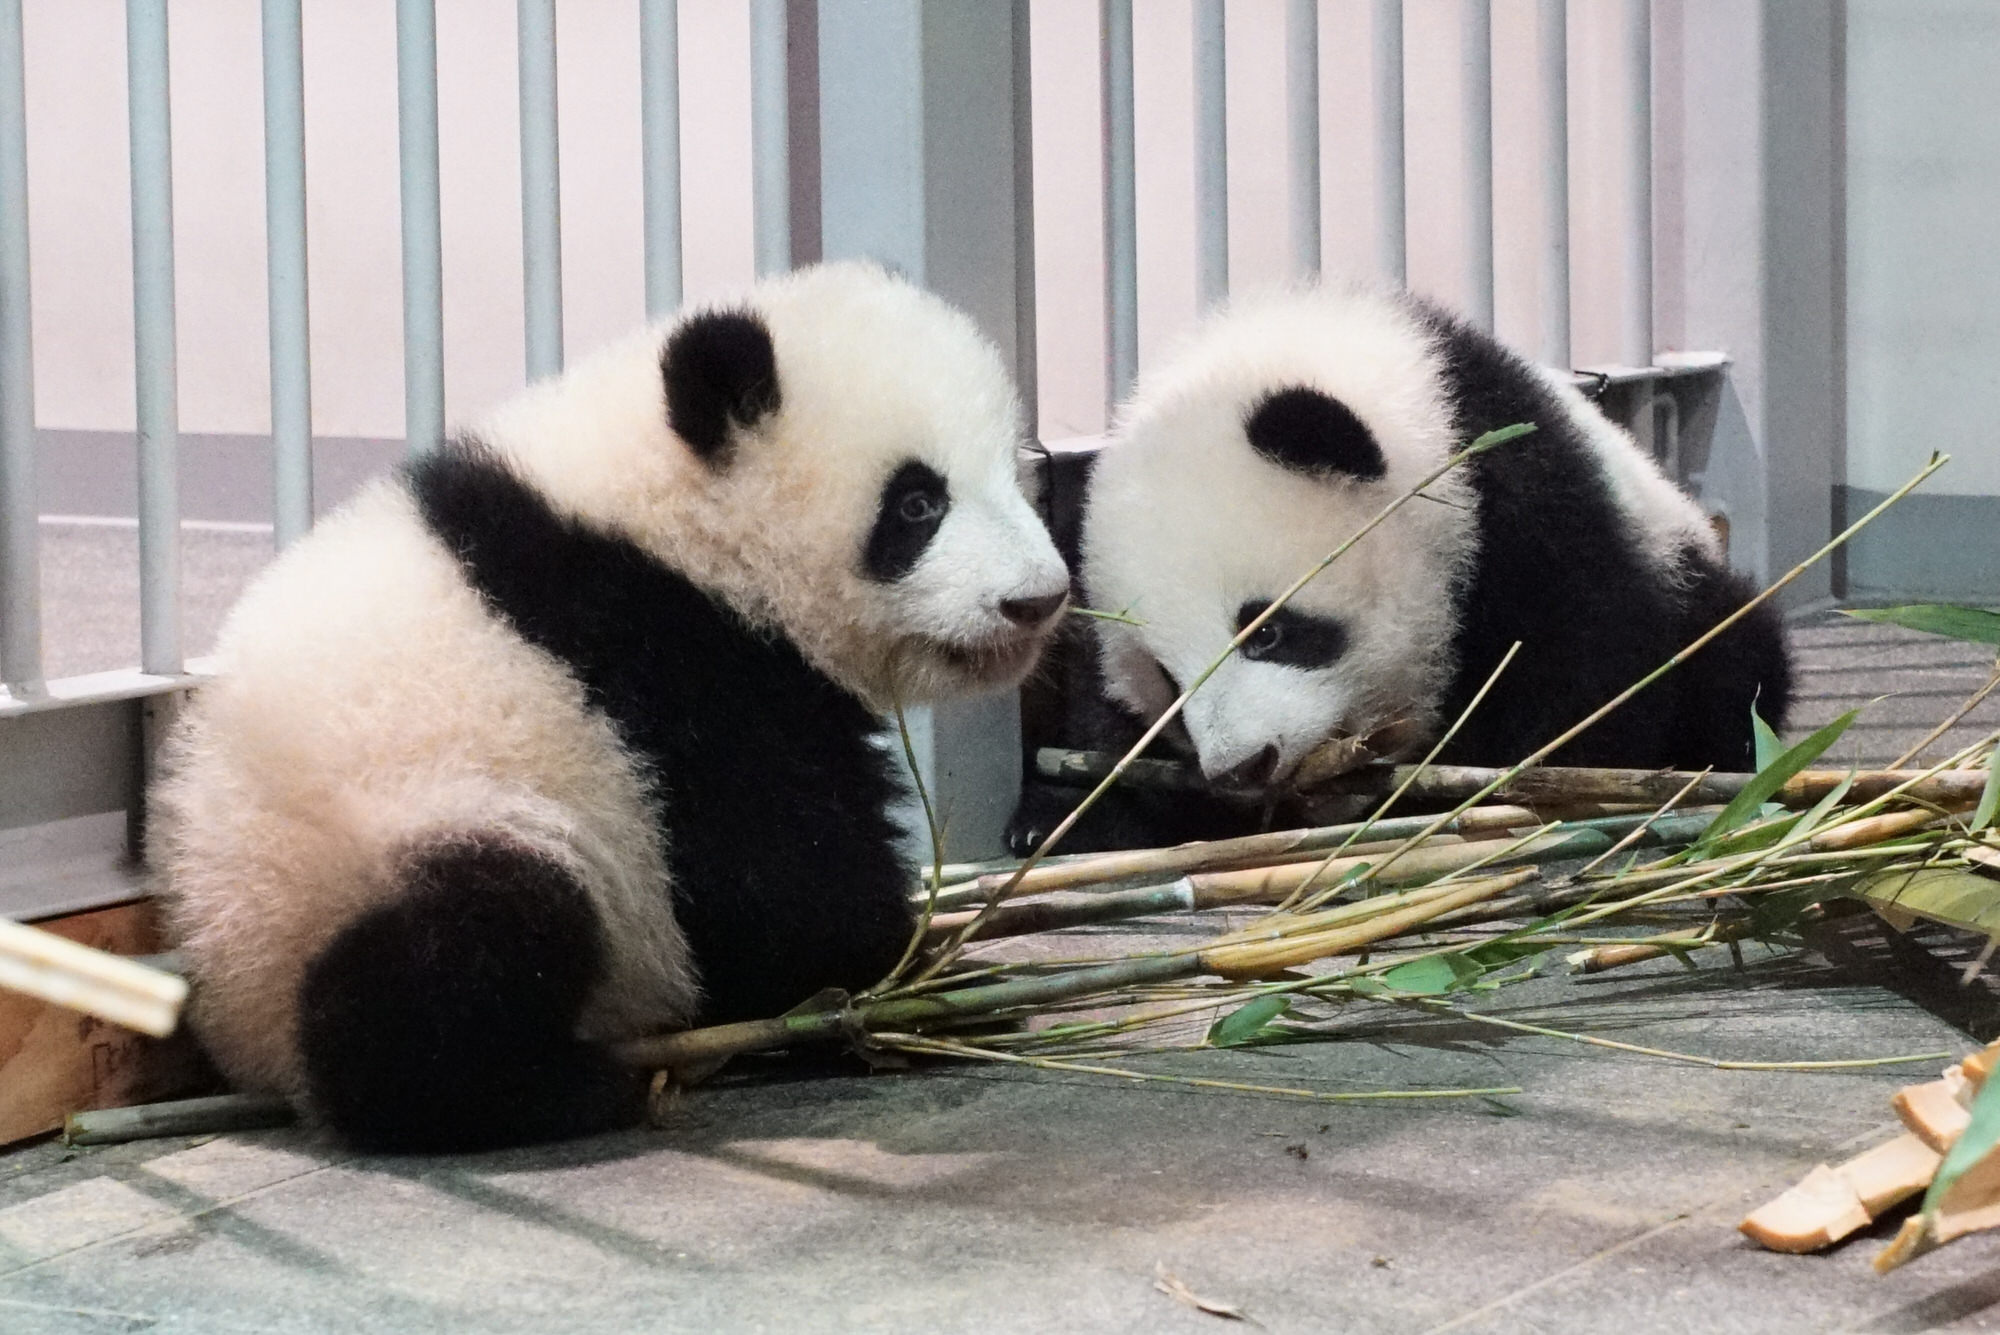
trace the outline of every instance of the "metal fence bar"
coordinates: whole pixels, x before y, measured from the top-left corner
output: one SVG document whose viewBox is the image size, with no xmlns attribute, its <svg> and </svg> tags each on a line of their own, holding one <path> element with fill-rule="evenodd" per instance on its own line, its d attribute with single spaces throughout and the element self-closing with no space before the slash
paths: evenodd
<svg viewBox="0 0 2000 1335">
<path fill-rule="evenodd" d="M 554 0 L 517 0 L 517 28 L 519 80 L 525 346 L 526 376 L 531 381 L 561 373 L 564 359 L 563 338 L 556 13 Z"/>
<path fill-rule="evenodd" d="M 304 535 L 311 526 L 313 507 L 312 441 L 301 0 L 263 0 L 262 16 L 268 308 L 274 491 L 274 537 L 280 550 Z"/>
<path fill-rule="evenodd" d="M 439 191 L 438 124 L 435 0 L 397 0 L 397 68 L 404 323 L 406 446 L 413 455 L 436 447 L 444 438 L 442 251 Z"/>
<path fill-rule="evenodd" d="M 1295 272 L 1308 277 L 1319 274 L 1322 259 L 1321 212 L 1319 69 L 1319 23 L 1318 0 L 1289 0 L 1287 15 L 1287 97 L 1290 173 L 1291 239 Z"/>
<path fill-rule="evenodd" d="M 1205 309 L 1227 298 L 1229 287 L 1226 47 L 1225 0 L 1193 0 L 1193 37 L 1195 164 L 1196 291 L 1198 305 Z"/>
<path fill-rule="evenodd" d="M 1571 296 L 1569 218 L 1569 163 L 1567 53 L 1567 0 L 1539 0 L 1539 62 L 1543 95 L 1541 152 L 1544 194 L 1543 221 L 1544 228 L 1541 325 L 1543 363 L 1564 369 L 1571 365 Z"/>
<path fill-rule="evenodd" d="M 787 14 L 785 0 L 751 0 L 751 112 L 753 215 L 756 272 L 760 275 L 785 272 L 792 265 L 790 213 Z"/>
<path fill-rule="evenodd" d="M 1126 396 L 1136 379 L 1138 360 L 1137 237 L 1132 0 L 1100 0 L 1101 75 L 1107 343 L 1107 405 L 1113 407 Z"/>
<path fill-rule="evenodd" d="M 1464 130 L 1465 234 L 1468 287 L 1467 316 L 1482 329 L 1493 331 L 1495 311 L 1495 262 L 1493 225 L 1491 0 L 1462 0 L 1461 53 L 1462 122 Z"/>
<path fill-rule="evenodd" d="M 1031 0 L 1012 0 L 1010 27 L 1014 161 L 1013 195 L 1014 213 L 1014 346 L 1015 378 L 1023 404 L 1025 429 L 1030 442 L 1040 438 L 1035 235 L 1034 216 L 1035 190 L 1033 135 Z"/>
<path fill-rule="evenodd" d="M 1376 170 L 1375 210 L 1377 266 L 1383 278 L 1399 286 L 1407 283 L 1407 223 L 1404 79 L 1404 21 L 1402 0 L 1374 0 L 1372 27 L 1373 122 Z"/>
<path fill-rule="evenodd" d="M 1651 0 L 1625 0 L 1623 46 L 1629 112 L 1627 145 L 1622 164 L 1626 176 L 1620 193 L 1623 282 L 1619 356 L 1623 363 L 1634 366 L 1650 366 L 1654 357 L 1653 314 L 1651 51 Z"/>
<path fill-rule="evenodd" d="M 39 603 L 38 537 L 27 182 L 23 26 L 21 0 L 0 0 L 0 684 L 16 697 L 39 695 L 42 687 Z"/>
<path fill-rule="evenodd" d="M 141 609 L 141 666 L 148 674 L 172 674 L 181 671 L 177 383 L 167 0 L 126 0 L 138 460 L 138 525 Z"/>
<path fill-rule="evenodd" d="M 683 292 L 679 83 L 678 72 L 678 0 L 640 0 L 640 44 L 645 295 L 647 314 L 656 319 L 680 306 Z"/>
</svg>

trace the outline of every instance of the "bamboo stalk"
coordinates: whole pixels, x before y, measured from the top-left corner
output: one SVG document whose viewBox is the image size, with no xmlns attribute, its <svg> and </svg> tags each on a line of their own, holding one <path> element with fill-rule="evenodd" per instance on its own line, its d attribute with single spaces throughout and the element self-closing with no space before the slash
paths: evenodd
<svg viewBox="0 0 2000 1335">
<path fill-rule="evenodd" d="M 0 986 L 160 1038 L 174 1032 L 189 989 L 183 978 L 12 920 L 0 918 Z"/>
<path fill-rule="evenodd" d="M 1203 949 L 1199 957 L 1206 971 L 1236 980 L 1261 978 L 1332 955 L 1347 953 L 1386 938 L 1400 935 L 1443 914 L 1497 896 L 1524 883 L 1537 873 L 1531 867 L 1509 875 L 1465 883 L 1424 903 L 1417 903 L 1363 922 L 1292 935 L 1272 942 L 1252 940 Z"/>
<path fill-rule="evenodd" d="M 144 1139 L 278 1127 L 292 1123 L 296 1115 L 287 1100 L 273 1095 L 228 1094 L 217 1096 L 72 1113 L 66 1118 L 61 1138 L 64 1144 L 75 1146 L 105 1145 Z"/>
<path fill-rule="evenodd" d="M 1753 774 L 1566 767 L 1534 767 L 1511 777 L 1506 769 L 1436 765 L 1417 775 L 1411 767 L 1397 766 L 1355 771 L 1334 782 L 1358 794 L 1385 793 L 1407 781 L 1411 799 L 1431 805 L 1457 802 L 1496 785 L 1493 795 L 1504 801 L 1533 807 L 1553 802 L 1632 802 L 1659 806 L 1685 788 L 1691 801 L 1704 805 L 1727 803 L 1755 778 Z M 1902 796 L 1945 805 L 1976 802 L 1987 780 L 1984 769 L 1934 772 L 1900 770 L 1855 774 L 1850 796 L 1858 803 L 1903 785 Z M 1770 800 L 1793 809 L 1811 806 L 1849 776 L 1845 770 L 1805 770 L 1789 779 Z"/>
</svg>

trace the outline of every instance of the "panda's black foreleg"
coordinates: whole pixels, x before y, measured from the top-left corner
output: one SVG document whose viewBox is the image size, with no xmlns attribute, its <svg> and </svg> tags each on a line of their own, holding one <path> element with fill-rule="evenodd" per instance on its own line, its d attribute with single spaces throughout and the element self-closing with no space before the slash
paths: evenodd
<svg viewBox="0 0 2000 1335">
<path fill-rule="evenodd" d="M 313 1109 L 335 1132 L 361 1149 L 416 1152 L 481 1149 L 582 1135 L 636 1122 L 644 1105 L 640 1081 L 574 1035 L 578 1016 L 603 972 L 605 945 L 598 917 L 580 886 L 555 862 L 502 838 L 463 835 L 415 851 L 403 862 L 399 895 L 346 926 L 308 967 L 301 989 L 299 1038 Z"/>
</svg>

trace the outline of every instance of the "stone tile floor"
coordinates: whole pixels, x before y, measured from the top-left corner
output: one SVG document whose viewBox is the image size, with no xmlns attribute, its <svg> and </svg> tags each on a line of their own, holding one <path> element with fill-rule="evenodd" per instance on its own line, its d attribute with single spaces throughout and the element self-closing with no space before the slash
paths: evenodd
<svg viewBox="0 0 2000 1335">
<path fill-rule="evenodd" d="M 1335 1090 L 1520 1085 L 1506 1100 L 1318 1104 L 981 1068 L 867 1076 L 850 1067 L 753 1063 L 687 1096 L 667 1126 L 541 1149 L 454 1158 L 359 1158 L 293 1130 L 72 1151 L 44 1142 L 0 1157 L 0 1330 L 13 1335 L 150 1330 L 165 1332 L 1196 1331 L 1223 1326 L 1153 1289 L 1156 1266 L 1276 1331 L 1439 1332 L 1673 1331 L 1876 1332 L 2000 1329 L 2000 1241 L 1976 1238 L 1881 1279 L 1867 1266 L 1876 1238 L 1803 1259 L 1761 1253 L 1733 1232 L 1740 1214 L 1804 1172 L 1886 1133 L 1890 1091 L 1942 1063 L 1821 1073 L 1727 1071 L 1650 1060 L 1431 1017 L 1361 1011 L 1338 1041 L 1262 1054 L 1195 1054 L 1152 1061 L 1168 1069 Z M 1547 978 L 1492 998 L 1494 1012 L 1677 1050 L 1744 1059 L 1846 1058 L 1968 1050 L 1964 1028 L 1990 1034 L 2000 1013 L 1906 1000 L 1865 951 L 1716 963 L 1693 974 L 1671 965 L 1590 979 Z M 1800 730 L 1874 700 L 1834 759 L 1887 761 L 1986 678 L 1988 655 L 1915 635 L 1825 617 L 1801 625 Z M 93 603 L 92 616 L 51 615 L 64 632 L 50 656 L 68 672 L 119 665 L 137 631 L 133 609 L 106 595 L 130 535 L 97 533 L 49 565 L 52 590 Z M 262 554 L 256 538 L 202 533 L 189 536 L 192 648 Z M 2000 703 L 1987 702 L 1943 746 L 2000 726 Z"/>
</svg>

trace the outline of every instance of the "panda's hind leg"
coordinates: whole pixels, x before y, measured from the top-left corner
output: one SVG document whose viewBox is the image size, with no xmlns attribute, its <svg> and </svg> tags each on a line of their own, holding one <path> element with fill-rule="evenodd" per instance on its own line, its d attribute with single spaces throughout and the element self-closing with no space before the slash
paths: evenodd
<svg viewBox="0 0 2000 1335">
<path fill-rule="evenodd" d="M 312 1108 L 335 1132 L 362 1149 L 402 1151 L 470 1150 L 569 1137 L 634 1123 L 643 1107 L 640 1081 L 576 1035 L 578 1017 L 603 973 L 606 947 L 598 916 L 582 887 L 560 863 L 503 837 L 465 834 L 412 850 L 402 865 L 398 895 L 344 927 L 308 967 L 301 987 L 299 1039 Z"/>
</svg>

